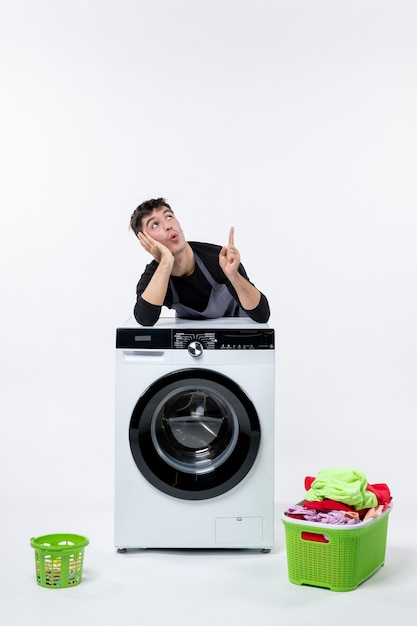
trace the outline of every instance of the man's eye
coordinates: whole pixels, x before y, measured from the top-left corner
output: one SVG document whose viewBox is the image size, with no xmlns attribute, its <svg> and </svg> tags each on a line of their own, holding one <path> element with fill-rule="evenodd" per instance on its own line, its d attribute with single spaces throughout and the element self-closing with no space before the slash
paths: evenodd
<svg viewBox="0 0 417 626">
<path fill-rule="evenodd" d="M 150 228 L 155 229 L 158 225 L 158 223 L 157 222 L 153 222 L 152 225 L 152 227 Z"/>
</svg>

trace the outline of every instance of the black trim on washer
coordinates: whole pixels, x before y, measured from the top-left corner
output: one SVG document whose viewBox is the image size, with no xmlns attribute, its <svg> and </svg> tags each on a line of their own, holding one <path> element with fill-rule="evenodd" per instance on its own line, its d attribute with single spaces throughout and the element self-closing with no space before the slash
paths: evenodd
<svg viewBox="0 0 417 626">
<path fill-rule="evenodd" d="M 145 478 L 160 491 L 175 497 L 188 500 L 204 500 L 225 493 L 237 485 L 247 474 L 255 461 L 260 445 L 260 422 L 253 403 L 237 383 L 224 375 L 211 370 L 193 368 L 175 371 L 156 380 L 140 397 L 132 413 L 129 430 L 131 452 L 138 468 Z M 181 403 L 181 398 L 188 399 L 201 395 L 207 399 L 208 408 L 205 414 L 194 411 L 194 416 L 176 417 L 175 410 Z M 207 433 L 207 445 L 193 447 L 192 440 L 195 427 L 202 433 Z M 179 437 L 175 438 L 177 419 L 184 427 L 178 426 Z M 218 419 L 217 406 L 224 414 Z M 181 435 L 186 441 L 184 446 L 181 441 Z M 166 415 L 172 410 L 171 417 Z M 214 425 L 212 431 L 210 419 Z"/>
</svg>

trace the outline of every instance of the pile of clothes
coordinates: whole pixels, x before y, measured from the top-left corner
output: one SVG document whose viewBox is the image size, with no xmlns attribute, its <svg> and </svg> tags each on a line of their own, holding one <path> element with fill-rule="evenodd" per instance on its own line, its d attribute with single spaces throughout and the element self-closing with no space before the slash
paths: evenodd
<svg viewBox="0 0 417 626">
<path fill-rule="evenodd" d="M 314 522 L 333 524 L 357 524 L 377 517 L 390 506 L 392 498 L 389 487 L 385 483 L 375 484 L 369 484 L 365 475 L 361 470 L 338 467 L 334 467 L 319 471 L 316 477 L 305 476 L 304 484 L 306 492 L 303 501 L 287 509 L 284 513 L 289 517 Z"/>
</svg>

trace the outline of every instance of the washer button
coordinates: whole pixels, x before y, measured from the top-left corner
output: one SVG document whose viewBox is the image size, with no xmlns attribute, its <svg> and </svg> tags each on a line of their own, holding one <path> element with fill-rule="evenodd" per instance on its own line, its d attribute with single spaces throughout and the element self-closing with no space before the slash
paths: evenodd
<svg viewBox="0 0 417 626">
<path fill-rule="evenodd" d="M 191 341 L 188 345 L 188 351 L 191 356 L 195 358 L 201 357 L 201 356 L 203 352 L 203 346 L 201 342 L 197 341 Z"/>
</svg>

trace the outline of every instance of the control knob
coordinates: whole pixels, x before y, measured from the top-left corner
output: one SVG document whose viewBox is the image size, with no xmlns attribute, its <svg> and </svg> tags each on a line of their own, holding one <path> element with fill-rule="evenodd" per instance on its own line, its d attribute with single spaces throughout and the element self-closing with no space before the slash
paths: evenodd
<svg viewBox="0 0 417 626">
<path fill-rule="evenodd" d="M 195 358 L 201 357 L 203 352 L 203 346 L 201 342 L 196 340 L 192 340 L 188 345 L 187 347 L 190 355 Z"/>
</svg>

